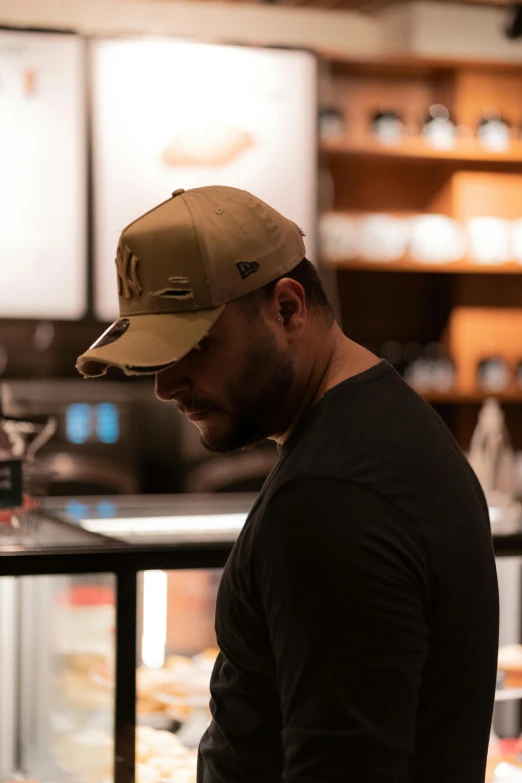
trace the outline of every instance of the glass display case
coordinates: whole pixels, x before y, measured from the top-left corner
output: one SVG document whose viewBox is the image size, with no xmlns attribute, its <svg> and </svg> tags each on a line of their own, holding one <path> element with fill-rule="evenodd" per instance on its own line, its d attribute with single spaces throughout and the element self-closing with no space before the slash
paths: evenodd
<svg viewBox="0 0 522 783">
<path fill-rule="evenodd" d="M 3 565 L 0 583 L 0 780 L 34 780 L 44 783 L 154 783 L 161 780 L 183 783 L 195 782 L 197 745 L 209 722 L 209 679 L 217 653 L 214 629 L 215 600 L 222 568 L 255 497 L 236 494 L 206 496 L 49 499 L 46 507 L 16 529 L 0 528 L 0 551 Z"/>
<path fill-rule="evenodd" d="M 209 722 L 209 679 L 217 652 L 214 631 L 215 599 L 222 569 L 254 500 L 254 495 L 229 495 L 48 499 L 46 507 L 18 530 L 0 530 L 1 574 L 0 595 L 0 781 L 32 780 L 47 783 L 196 783 L 196 747 Z M 520 637 L 520 596 L 516 602 L 501 578 L 501 614 L 518 641 Z M 494 538 L 497 554 L 514 556 L 508 558 L 519 573 L 522 553 L 522 534 Z M 505 690 L 499 693 L 499 701 L 522 696 Z M 496 710 L 497 725 L 508 706 L 504 702 Z M 519 730 L 518 705 L 513 701 L 515 728 Z"/>
</svg>

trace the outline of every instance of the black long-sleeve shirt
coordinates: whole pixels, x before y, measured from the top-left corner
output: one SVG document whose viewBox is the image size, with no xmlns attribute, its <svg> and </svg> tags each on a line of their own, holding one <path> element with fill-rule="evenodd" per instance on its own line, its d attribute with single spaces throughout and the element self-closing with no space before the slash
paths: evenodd
<svg viewBox="0 0 522 783">
<path fill-rule="evenodd" d="M 475 476 L 443 422 L 383 361 L 375 367 L 334 387 L 313 409 L 282 449 L 279 461 L 250 514 L 224 570 L 218 597 L 215 623 L 220 652 L 212 678 L 212 722 L 200 745 L 197 783 L 483 783 L 495 685 L 498 644 L 498 593 L 487 506 Z"/>
</svg>

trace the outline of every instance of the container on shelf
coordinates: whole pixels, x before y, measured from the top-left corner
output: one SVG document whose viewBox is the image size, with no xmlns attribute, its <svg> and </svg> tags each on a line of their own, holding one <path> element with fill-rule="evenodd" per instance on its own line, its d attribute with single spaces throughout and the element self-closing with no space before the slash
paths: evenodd
<svg viewBox="0 0 522 783">
<path fill-rule="evenodd" d="M 426 142 L 437 149 L 445 150 L 450 149 L 454 146 L 457 133 L 455 124 L 451 118 L 450 113 L 447 107 L 441 104 L 435 104 L 429 107 L 428 115 L 424 122 L 422 129 L 422 134 Z"/>
<path fill-rule="evenodd" d="M 319 134 L 322 139 L 339 139 L 344 137 L 346 133 L 346 121 L 342 110 L 335 106 L 327 106 L 319 110 Z"/>
<path fill-rule="evenodd" d="M 393 146 L 401 142 L 405 135 L 406 130 L 404 121 L 400 110 L 392 108 L 383 108 L 376 111 L 370 118 L 370 126 L 371 132 L 382 144 Z"/>
<path fill-rule="evenodd" d="M 511 225 L 508 220 L 497 217 L 476 217 L 468 220 L 467 225 L 469 240 L 469 252 L 471 260 L 478 264 L 490 265 L 505 264 L 511 260 Z"/>
<path fill-rule="evenodd" d="M 412 258 L 422 264 L 441 264 L 459 261 L 465 254 L 467 242 L 465 232 L 458 222 L 444 215 L 428 214 L 417 217 L 412 220 L 412 230 L 410 252 Z"/>
<path fill-rule="evenodd" d="M 375 214 L 362 217 L 359 223 L 359 256 L 364 261 L 370 262 L 390 263 L 399 259 L 404 255 L 407 249 L 410 235 L 410 225 L 409 220 L 397 218 L 387 214 Z"/>
<path fill-rule="evenodd" d="M 487 149 L 494 152 L 505 152 L 510 148 L 511 132 L 509 124 L 505 118 L 503 118 L 498 110 L 494 108 L 489 108 L 484 110 L 483 114 L 478 123 L 477 136 L 481 144 Z"/>
</svg>

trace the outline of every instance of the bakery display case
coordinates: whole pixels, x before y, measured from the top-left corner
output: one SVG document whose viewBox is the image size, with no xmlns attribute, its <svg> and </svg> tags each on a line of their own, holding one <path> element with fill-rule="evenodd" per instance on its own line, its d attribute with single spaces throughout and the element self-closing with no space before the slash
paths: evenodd
<svg viewBox="0 0 522 783">
<path fill-rule="evenodd" d="M 217 652 L 214 631 L 215 599 L 223 565 L 254 501 L 254 495 L 205 495 L 48 498 L 43 508 L 14 529 L 0 528 L 0 552 L 3 556 L 0 587 L 0 780 L 50 783 L 195 783 L 197 745 L 209 722 L 209 679 Z M 520 641 L 521 581 L 515 596 L 513 572 L 521 573 L 522 531 L 494 538 L 499 567 L 511 563 L 510 579 L 501 580 L 501 613 L 511 635 L 504 643 Z M 517 710 L 522 693 L 513 669 L 503 664 L 495 714 L 495 738 L 519 732 L 518 713 L 505 720 L 501 712 Z"/>
<path fill-rule="evenodd" d="M 0 549 L 3 564 L 0 589 L 0 781 L 28 780 L 44 783 L 155 783 L 161 780 L 183 783 L 195 783 L 197 746 L 209 722 L 209 679 L 217 653 L 214 629 L 215 600 L 222 569 L 254 499 L 252 495 L 166 496 L 70 499 L 49 497 L 44 508 L 20 519 L 17 527 L 0 526 Z"/>
</svg>

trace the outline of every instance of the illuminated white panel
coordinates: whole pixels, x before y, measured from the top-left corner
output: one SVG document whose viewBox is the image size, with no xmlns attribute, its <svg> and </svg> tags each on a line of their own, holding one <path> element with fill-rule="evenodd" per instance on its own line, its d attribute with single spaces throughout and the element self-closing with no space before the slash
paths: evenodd
<svg viewBox="0 0 522 783">
<path fill-rule="evenodd" d="M 86 190 L 84 87 L 84 45 L 78 37 L 71 35 L 0 30 L 0 318 L 14 317 L 75 319 L 84 315 L 86 307 Z"/>
<path fill-rule="evenodd" d="M 93 42 L 93 102 L 95 221 L 95 311 L 102 320 L 111 320 L 118 314 L 114 258 L 119 234 L 130 221 L 171 195 L 174 190 L 210 185 L 228 185 L 249 190 L 275 207 L 305 230 L 308 258 L 315 260 L 315 233 L 317 190 L 317 61 L 309 52 L 200 44 L 160 39 L 156 40 L 100 40 Z"/>
</svg>

